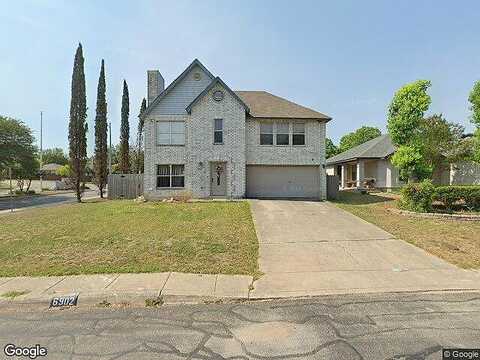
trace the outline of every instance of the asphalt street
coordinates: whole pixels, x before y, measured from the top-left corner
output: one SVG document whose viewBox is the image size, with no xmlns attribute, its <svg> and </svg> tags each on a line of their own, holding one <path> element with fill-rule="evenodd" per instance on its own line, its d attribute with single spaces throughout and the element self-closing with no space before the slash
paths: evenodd
<svg viewBox="0 0 480 360">
<path fill-rule="evenodd" d="M 38 345 L 47 348 L 47 359 L 206 359 L 343 359 L 441 359 L 443 347 L 480 348 L 480 293 L 446 293 L 412 294 L 399 294 L 333 296 L 304 300 L 290 300 L 226 304 L 192 305 L 172 305 L 155 308 L 93 308 L 87 307 L 63 310 L 0 308 L 0 345 L 2 349 L 8 344 L 23 347 Z"/>
<path fill-rule="evenodd" d="M 30 207 L 36 207 L 53 206 L 62 204 L 71 203 L 76 201 L 76 193 L 63 193 L 62 194 L 50 195 L 42 196 L 44 195 L 33 196 L 29 196 L 13 198 L 13 205 L 14 209 L 18 209 Z M 9 198 L 2 198 L 0 201 L 0 211 L 10 210 L 11 206 L 11 203 Z M 84 199 L 86 199 L 98 196 L 96 191 L 86 191 L 83 196 Z"/>
</svg>

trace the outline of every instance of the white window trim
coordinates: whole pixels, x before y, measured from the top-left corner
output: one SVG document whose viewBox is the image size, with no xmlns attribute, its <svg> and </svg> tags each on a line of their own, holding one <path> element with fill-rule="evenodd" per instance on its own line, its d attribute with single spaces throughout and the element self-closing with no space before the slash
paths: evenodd
<svg viewBox="0 0 480 360">
<path fill-rule="evenodd" d="M 156 164 L 155 175 L 156 179 L 155 180 L 156 189 L 167 190 L 185 189 L 185 164 Z M 170 186 L 172 183 L 172 177 L 177 176 L 175 177 L 180 177 L 180 175 L 172 175 L 172 166 L 183 166 L 183 175 L 181 175 L 184 179 L 184 186 L 182 187 L 172 187 L 174 186 L 166 187 L 158 187 L 157 185 L 158 181 L 158 177 L 169 177 L 170 179 Z M 158 175 L 158 166 L 169 166 L 169 175 L 167 176 Z"/>
<path fill-rule="evenodd" d="M 275 146 L 275 122 L 273 121 L 261 121 L 259 124 L 259 135 L 258 139 L 260 147 L 261 146 Z M 272 144 L 262 144 L 261 141 L 261 135 L 264 134 L 271 134 L 272 136 Z M 271 124 L 272 126 L 272 133 L 262 133 L 261 130 L 261 125 L 264 124 Z"/>
<path fill-rule="evenodd" d="M 275 120 L 271 121 L 259 121 L 259 128 L 258 145 L 267 147 L 269 146 L 282 147 L 305 147 L 307 144 L 307 129 L 306 122 L 300 121 L 290 121 Z M 277 144 L 277 126 L 280 122 L 284 124 L 287 123 L 289 127 L 289 143 L 285 145 Z M 261 135 L 263 134 L 261 131 L 261 123 L 266 124 L 272 124 L 273 144 L 261 144 Z M 304 135 L 304 144 L 300 145 L 293 145 L 293 135 Z M 304 133 L 294 133 L 294 125 L 299 123 L 304 124 Z"/>
<path fill-rule="evenodd" d="M 287 121 L 275 121 L 274 126 L 274 145 L 276 146 L 283 147 L 287 147 L 292 145 L 292 139 L 293 141 L 292 134 L 292 125 L 290 121 L 286 122 Z M 287 124 L 288 128 L 288 134 L 287 132 L 288 138 L 288 144 L 278 144 L 277 141 L 277 135 L 279 135 L 278 131 L 278 128 L 277 128 L 279 124 Z M 285 133 L 281 133 L 280 135 L 283 134 L 285 135 Z"/>
<path fill-rule="evenodd" d="M 297 147 L 305 147 L 307 143 L 307 129 L 306 122 L 296 122 L 291 124 L 291 142 L 292 146 Z M 304 144 L 302 144 L 294 145 L 293 141 L 294 135 L 303 135 L 304 137 Z M 295 123 L 299 124 L 303 124 L 304 128 L 304 132 L 303 133 L 295 132 L 294 129 L 294 125 Z"/>
<path fill-rule="evenodd" d="M 155 130 L 154 128 L 155 136 L 155 142 L 156 146 L 185 146 L 186 138 L 185 134 L 186 132 L 185 125 L 185 121 L 183 120 L 159 120 L 155 121 Z M 184 139 L 183 144 L 172 144 L 172 140 L 171 123 L 176 123 L 174 122 L 183 123 L 184 127 L 183 126 L 184 131 L 183 133 Z M 169 137 L 170 143 L 168 144 L 161 144 L 159 143 L 158 130 L 158 123 L 169 123 L 170 128 L 169 133 Z"/>
<path fill-rule="evenodd" d="M 224 134 L 225 136 L 224 129 L 224 119 L 222 118 L 214 118 L 213 123 L 213 144 L 216 145 L 224 145 Z M 215 133 L 217 132 L 221 132 L 222 134 L 222 142 L 215 142 Z M 221 130 L 215 130 L 215 124 L 216 120 L 221 120 L 222 128 Z"/>
</svg>

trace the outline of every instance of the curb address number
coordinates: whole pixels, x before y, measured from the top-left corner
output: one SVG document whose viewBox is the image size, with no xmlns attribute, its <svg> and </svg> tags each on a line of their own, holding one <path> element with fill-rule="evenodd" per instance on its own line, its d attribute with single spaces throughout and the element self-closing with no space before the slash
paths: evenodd
<svg viewBox="0 0 480 360">
<path fill-rule="evenodd" d="M 63 296 L 57 297 L 53 297 L 50 303 L 50 307 L 55 307 L 72 306 L 76 306 L 77 304 L 78 298 L 78 294 L 74 294 L 74 295 Z"/>
</svg>

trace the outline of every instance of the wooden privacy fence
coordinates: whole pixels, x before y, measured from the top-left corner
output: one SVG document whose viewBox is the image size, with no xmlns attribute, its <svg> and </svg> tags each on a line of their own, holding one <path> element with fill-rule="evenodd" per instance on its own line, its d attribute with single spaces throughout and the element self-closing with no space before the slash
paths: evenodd
<svg viewBox="0 0 480 360">
<path fill-rule="evenodd" d="M 112 174 L 108 176 L 108 199 L 133 199 L 143 194 L 143 174 Z"/>
<path fill-rule="evenodd" d="M 339 190 L 339 176 L 337 175 L 331 176 L 333 175 L 327 175 L 327 199 L 329 200 L 333 200 L 337 199 Z"/>
</svg>

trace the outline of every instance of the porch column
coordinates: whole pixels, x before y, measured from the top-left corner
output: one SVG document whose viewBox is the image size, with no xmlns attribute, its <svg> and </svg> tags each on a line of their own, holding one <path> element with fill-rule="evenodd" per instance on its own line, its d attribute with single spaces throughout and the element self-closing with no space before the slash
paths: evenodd
<svg viewBox="0 0 480 360">
<path fill-rule="evenodd" d="M 356 184 L 357 188 L 362 188 L 364 180 L 364 160 L 360 160 L 360 158 L 357 162 L 356 167 L 357 165 L 356 178 Z"/>
<path fill-rule="evenodd" d="M 346 188 L 346 179 L 347 173 L 346 175 L 347 167 L 345 164 L 342 164 L 341 167 L 341 188 L 344 189 Z"/>
</svg>

